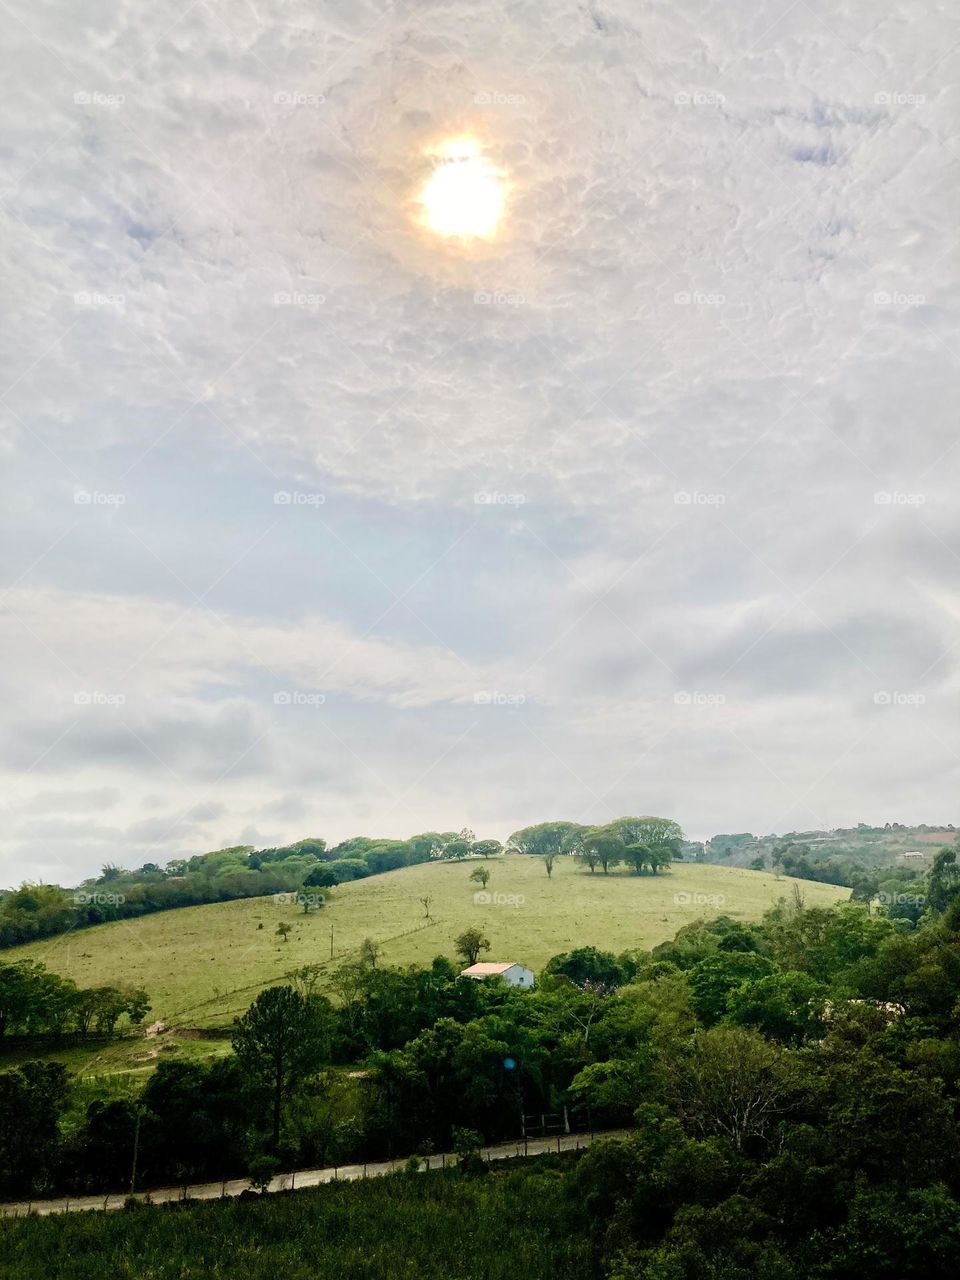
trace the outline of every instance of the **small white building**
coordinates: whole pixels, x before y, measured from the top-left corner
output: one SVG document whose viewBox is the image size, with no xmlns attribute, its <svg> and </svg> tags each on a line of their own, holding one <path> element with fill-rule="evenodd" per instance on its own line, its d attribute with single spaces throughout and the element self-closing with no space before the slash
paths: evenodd
<svg viewBox="0 0 960 1280">
<path fill-rule="evenodd" d="M 516 962 L 499 963 L 495 962 L 478 962 L 461 971 L 460 975 L 479 980 L 484 980 L 490 978 L 502 978 L 509 986 L 527 989 L 534 987 L 535 976 L 532 971 Z"/>
</svg>

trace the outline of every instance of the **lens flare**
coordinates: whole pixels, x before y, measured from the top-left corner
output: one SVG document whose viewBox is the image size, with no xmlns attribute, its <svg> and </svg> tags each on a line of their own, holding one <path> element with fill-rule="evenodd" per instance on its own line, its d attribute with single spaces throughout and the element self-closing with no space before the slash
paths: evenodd
<svg viewBox="0 0 960 1280">
<path fill-rule="evenodd" d="M 429 230 L 443 237 L 491 239 L 496 233 L 505 205 L 505 192 L 501 175 L 492 163 L 483 156 L 477 143 L 471 138 L 456 138 L 445 143 L 431 153 L 438 161 L 437 166 L 420 193 L 419 202 L 423 209 L 423 223 Z"/>
</svg>

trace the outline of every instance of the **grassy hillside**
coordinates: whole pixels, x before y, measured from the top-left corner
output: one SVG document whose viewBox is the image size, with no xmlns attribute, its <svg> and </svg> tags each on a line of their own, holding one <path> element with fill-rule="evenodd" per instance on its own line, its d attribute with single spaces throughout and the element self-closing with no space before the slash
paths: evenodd
<svg viewBox="0 0 960 1280">
<path fill-rule="evenodd" d="M 34 959 L 86 986 L 123 980 L 145 986 L 152 998 L 152 1014 L 172 1024 L 210 1027 L 227 1024 L 259 991 L 305 963 L 323 963 L 330 971 L 370 936 L 380 942 L 387 963 L 427 962 L 439 952 L 454 958 L 453 940 L 466 926 L 481 925 L 493 945 L 486 958 L 517 960 L 537 970 L 554 954 L 588 943 L 615 951 L 655 945 L 695 918 L 723 914 L 752 920 L 790 890 L 794 881 L 764 873 L 712 866 L 679 864 L 657 877 L 583 872 L 571 859 L 559 859 L 549 880 L 540 859 L 511 855 L 485 863 L 427 863 L 341 886 L 330 893 L 327 906 L 306 916 L 297 905 L 263 898 L 173 910 L 130 921 L 118 921 L 6 951 L 4 960 Z M 508 896 L 508 902 L 475 903 L 469 874 L 479 864 L 491 871 L 488 893 Z M 801 885 L 808 904 L 829 904 L 849 896 L 846 889 L 806 882 Z M 288 941 L 283 943 L 274 933 L 280 920 L 294 926 Z M 420 898 L 430 896 L 431 923 L 426 922 Z"/>
</svg>

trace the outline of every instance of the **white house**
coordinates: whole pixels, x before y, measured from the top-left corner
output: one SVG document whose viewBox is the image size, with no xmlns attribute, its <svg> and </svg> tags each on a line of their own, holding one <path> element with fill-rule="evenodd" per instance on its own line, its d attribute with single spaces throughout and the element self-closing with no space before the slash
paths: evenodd
<svg viewBox="0 0 960 1280">
<path fill-rule="evenodd" d="M 516 962 L 499 963 L 495 962 L 478 962 L 461 971 L 461 975 L 479 980 L 495 977 L 502 978 L 510 986 L 525 989 L 533 988 L 535 976 L 532 971 Z"/>
</svg>

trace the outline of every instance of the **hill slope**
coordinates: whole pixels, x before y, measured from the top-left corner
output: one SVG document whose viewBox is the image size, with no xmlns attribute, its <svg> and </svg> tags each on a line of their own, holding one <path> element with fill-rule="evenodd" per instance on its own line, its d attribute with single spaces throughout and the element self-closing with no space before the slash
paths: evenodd
<svg viewBox="0 0 960 1280">
<path fill-rule="evenodd" d="M 421 864 L 338 887 L 322 910 L 305 915 L 297 904 L 261 898 L 173 910 L 130 921 L 118 921 L 6 951 L 4 960 L 34 959 L 86 986 L 123 980 L 145 987 L 152 999 L 152 1018 L 193 1026 L 222 1026 L 247 1007 L 258 991 L 306 963 L 322 963 L 330 972 L 369 936 L 381 943 L 385 963 L 426 963 L 440 952 L 454 959 L 453 939 L 470 925 L 481 926 L 493 945 L 486 958 L 517 960 L 537 971 L 554 954 L 588 943 L 615 951 L 656 945 L 696 918 L 721 914 L 753 920 L 799 882 L 808 904 L 827 905 L 847 898 L 849 890 L 733 868 L 679 864 L 657 877 L 583 872 L 571 859 L 559 859 L 549 880 L 539 858 L 510 856 L 485 862 Z M 479 864 L 489 868 L 491 903 L 476 904 L 469 874 Z M 288 942 L 281 942 L 274 931 L 281 920 L 294 926 Z M 429 895 L 432 921 L 427 924 L 420 899 Z"/>
</svg>

